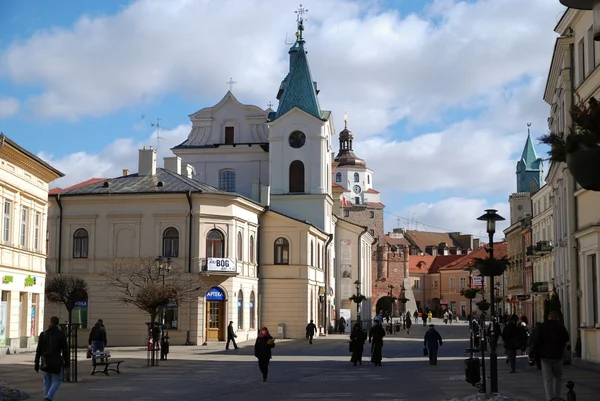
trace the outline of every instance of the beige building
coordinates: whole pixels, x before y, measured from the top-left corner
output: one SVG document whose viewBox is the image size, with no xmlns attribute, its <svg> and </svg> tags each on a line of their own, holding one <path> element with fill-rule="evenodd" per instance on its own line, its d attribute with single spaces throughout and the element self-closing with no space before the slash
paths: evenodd
<svg viewBox="0 0 600 401">
<path fill-rule="evenodd" d="M 600 193 L 582 189 L 573 179 L 565 163 L 555 163 L 550 166 L 547 181 L 552 187 L 554 200 L 554 285 L 562 302 L 565 323 L 571 335 L 573 353 L 581 353 L 582 359 L 600 363 L 600 335 L 598 329 L 600 325 L 600 286 L 599 282 L 600 230 Z M 587 102 L 591 97 L 600 98 L 600 54 L 598 43 L 594 41 L 592 12 L 572 9 L 567 9 L 554 30 L 560 35 L 557 39 L 552 58 L 544 98 L 550 106 L 549 128 L 553 133 L 568 132 L 572 124 L 569 110 L 574 103 Z"/>
<path fill-rule="evenodd" d="M 44 327 L 44 289 L 46 274 L 46 228 L 48 208 L 48 184 L 64 175 L 5 136 L 0 133 L 0 201 L 2 218 L 0 222 L 0 353 L 34 348 L 37 337 Z"/>
</svg>

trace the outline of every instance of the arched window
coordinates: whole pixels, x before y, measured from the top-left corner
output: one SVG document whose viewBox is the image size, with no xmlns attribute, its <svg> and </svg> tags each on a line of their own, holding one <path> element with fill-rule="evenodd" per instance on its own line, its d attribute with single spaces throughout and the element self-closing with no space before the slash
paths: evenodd
<svg viewBox="0 0 600 401">
<path fill-rule="evenodd" d="M 294 160 L 290 165 L 289 170 L 289 193 L 304 193 L 305 181 L 305 171 L 303 162 L 298 160 Z"/>
<path fill-rule="evenodd" d="M 243 261 L 243 244 L 242 233 L 240 232 L 238 232 L 237 239 L 237 258 L 239 261 Z"/>
<path fill-rule="evenodd" d="M 255 251 L 254 238 L 252 234 L 250 237 L 249 255 L 249 259 L 250 263 L 254 263 L 255 261 Z"/>
<path fill-rule="evenodd" d="M 280 237 L 275 240 L 274 247 L 274 264 L 279 265 L 289 265 L 289 243 L 287 239 Z"/>
<path fill-rule="evenodd" d="M 339 173 L 336 173 L 336 182 L 341 182 L 342 178 L 342 177 L 341 173 L 337 172 Z"/>
<path fill-rule="evenodd" d="M 169 227 L 164 231 L 163 236 L 163 245 L 162 256 L 172 258 L 178 257 L 179 251 L 179 235 L 178 230 L 172 227 Z"/>
<path fill-rule="evenodd" d="M 206 257 L 211 258 L 224 258 L 224 239 L 223 234 L 219 231 L 213 228 L 208 234 L 206 240 Z"/>
<path fill-rule="evenodd" d="M 255 302 L 255 294 L 253 290 L 250 295 L 250 302 L 249 306 L 250 316 L 250 329 L 255 329 L 256 327 L 256 323 Z"/>
<path fill-rule="evenodd" d="M 89 238 L 87 230 L 80 228 L 75 231 L 73 237 L 73 258 L 87 258 L 88 254 Z"/>
<path fill-rule="evenodd" d="M 370 213 L 370 218 L 374 218 L 374 211 L 370 211 L 370 212 L 369 215 Z"/>
<path fill-rule="evenodd" d="M 354 182 L 359 182 L 359 173 L 354 173 Z"/>
<path fill-rule="evenodd" d="M 311 240 L 310 251 L 310 266 L 314 266 L 314 244 L 313 240 Z"/>
<path fill-rule="evenodd" d="M 243 327 L 244 320 L 243 311 L 243 293 L 241 289 L 240 289 L 238 293 L 238 329 L 242 329 Z"/>
<path fill-rule="evenodd" d="M 232 192 L 236 192 L 236 174 L 234 170 L 228 169 L 219 171 L 219 189 L 223 191 Z"/>
</svg>

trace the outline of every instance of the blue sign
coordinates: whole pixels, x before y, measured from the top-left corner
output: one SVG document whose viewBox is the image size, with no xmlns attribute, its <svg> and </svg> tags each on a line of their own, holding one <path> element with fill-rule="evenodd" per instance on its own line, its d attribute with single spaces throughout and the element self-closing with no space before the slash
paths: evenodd
<svg viewBox="0 0 600 401">
<path fill-rule="evenodd" d="M 206 299 L 208 301 L 224 301 L 225 299 L 225 295 L 223 291 L 223 290 L 218 287 L 213 287 L 207 292 Z"/>
<path fill-rule="evenodd" d="M 81 308 L 87 308 L 88 306 L 88 301 L 86 300 L 84 301 L 75 301 L 74 306 L 74 307 Z"/>
</svg>

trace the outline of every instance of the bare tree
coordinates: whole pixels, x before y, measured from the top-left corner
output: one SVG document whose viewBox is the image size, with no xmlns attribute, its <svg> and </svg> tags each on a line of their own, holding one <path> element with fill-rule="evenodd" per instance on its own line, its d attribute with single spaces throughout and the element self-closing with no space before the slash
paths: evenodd
<svg viewBox="0 0 600 401">
<path fill-rule="evenodd" d="M 82 301 L 87 300 L 88 295 L 87 292 L 88 287 L 86 281 L 80 278 L 71 276 L 55 276 L 46 281 L 45 288 L 45 295 L 49 302 L 58 303 L 62 303 L 68 311 L 68 319 L 69 325 L 72 321 L 72 311 L 78 301 Z"/>
</svg>

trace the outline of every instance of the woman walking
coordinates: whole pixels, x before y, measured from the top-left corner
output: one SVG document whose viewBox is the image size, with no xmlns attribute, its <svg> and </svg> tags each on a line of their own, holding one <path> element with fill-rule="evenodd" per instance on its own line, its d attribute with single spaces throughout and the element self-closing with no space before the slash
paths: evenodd
<svg viewBox="0 0 600 401">
<path fill-rule="evenodd" d="M 269 363 L 272 356 L 271 350 L 275 345 L 273 337 L 269 333 L 267 327 L 262 327 L 255 343 L 255 356 L 258 360 L 259 368 L 263 376 L 263 382 L 267 381 Z"/>
<path fill-rule="evenodd" d="M 375 364 L 375 366 L 381 366 L 382 356 L 383 338 L 385 335 L 385 331 L 381 325 L 378 320 L 374 320 L 373 325 L 369 332 L 369 343 L 372 343 L 371 351 L 371 362 Z"/>
<path fill-rule="evenodd" d="M 355 323 L 352 331 L 350 337 L 351 344 L 350 345 L 352 354 L 351 361 L 355 367 L 357 363 L 362 366 L 362 356 L 364 348 L 364 344 L 366 340 L 367 336 L 358 323 Z"/>
<path fill-rule="evenodd" d="M 407 335 L 411 334 L 410 333 L 410 329 L 412 325 L 412 323 L 410 313 L 407 313 L 406 318 L 406 323 Z"/>
</svg>

